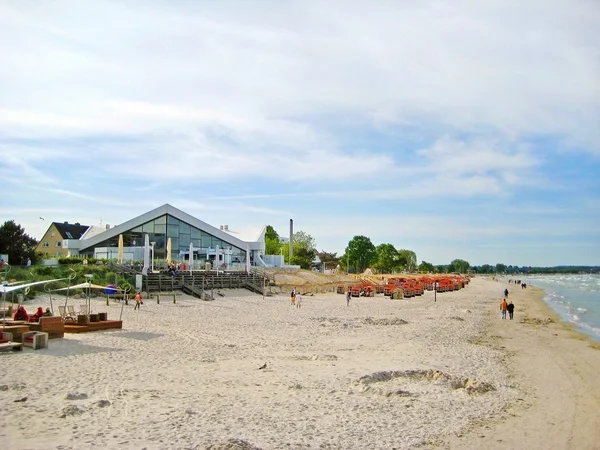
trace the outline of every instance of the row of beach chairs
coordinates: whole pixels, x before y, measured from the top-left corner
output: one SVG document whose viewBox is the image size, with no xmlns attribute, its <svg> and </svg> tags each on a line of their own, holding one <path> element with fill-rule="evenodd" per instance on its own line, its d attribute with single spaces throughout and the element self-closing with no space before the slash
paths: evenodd
<svg viewBox="0 0 600 450">
<path fill-rule="evenodd" d="M 68 321 L 73 322 L 77 322 L 77 315 L 88 315 L 88 310 L 87 305 L 80 305 L 80 310 L 78 314 L 73 305 L 67 305 L 65 310 L 65 306 L 58 306 L 59 313 L 64 322 Z"/>
</svg>

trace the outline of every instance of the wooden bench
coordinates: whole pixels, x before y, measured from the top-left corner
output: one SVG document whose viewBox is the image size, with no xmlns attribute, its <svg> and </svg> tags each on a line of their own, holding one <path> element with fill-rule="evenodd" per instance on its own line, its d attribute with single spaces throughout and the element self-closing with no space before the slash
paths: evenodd
<svg viewBox="0 0 600 450">
<path fill-rule="evenodd" d="M 64 323 L 61 317 L 57 316 L 42 316 L 39 320 L 39 322 L 34 322 L 29 324 L 29 329 L 32 331 L 36 331 L 48 333 L 50 339 L 60 338 L 64 338 Z"/>
</svg>

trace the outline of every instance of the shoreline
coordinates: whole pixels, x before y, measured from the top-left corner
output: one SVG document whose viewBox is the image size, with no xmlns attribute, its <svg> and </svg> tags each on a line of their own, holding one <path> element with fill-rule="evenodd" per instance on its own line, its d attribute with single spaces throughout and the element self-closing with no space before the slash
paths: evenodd
<svg viewBox="0 0 600 450">
<path fill-rule="evenodd" d="M 442 441 L 438 448 L 453 449 L 548 449 L 596 449 L 600 447 L 600 416 L 597 409 L 600 404 L 600 381 L 597 376 L 600 370 L 600 345 L 587 334 L 577 329 L 576 324 L 564 320 L 545 300 L 546 292 L 543 288 L 529 285 L 523 292 L 512 292 L 509 298 L 515 302 L 515 327 L 507 328 L 495 310 L 489 310 L 485 336 L 489 345 L 506 353 L 506 363 L 511 379 L 522 395 L 514 402 L 509 403 L 499 415 L 491 420 L 476 422 L 463 436 L 453 436 Z M 498 281 L 499 289 L 509 283 Z"/>
</svg>

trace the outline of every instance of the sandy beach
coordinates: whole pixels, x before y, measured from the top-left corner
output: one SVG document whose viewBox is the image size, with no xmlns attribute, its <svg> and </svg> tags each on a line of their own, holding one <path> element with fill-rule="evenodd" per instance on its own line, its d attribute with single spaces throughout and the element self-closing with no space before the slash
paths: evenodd
<svg viewBox="0 0 600 450">
<path fill-rule="evenodd" d="M 476 277 L 464 290 L 436 295 L 430 292 L 419 298 L 396 300 L 382 297 L 353 299 L 348 307 L 342 294 L 305 295 L 300 309 L 291 306 L 287 294 L 264 298 L 243 290 L 226 290 L 212 302 L 177 294 L 177 302 L 149 300 L 136 312 L 131 304 L 123 309 L 123 330 L 70 335 L 51 341 L 48 349 L 0 354 L 0 441 L 5 449 L 76 449 L 97 447 L 127 449 L 192 449 L 293 448 L 356 449 L 461 448 L 599 449 L 600 350 L 557 318 L 543 303 L 539 289 L 510 290 L 516 306 L 515 321 L 500 320 L 499 305 L 506 283 Z M 108 312 L 109 318 L 119 318 L 122 304 L 92 299 L 93 312 Z M 28 308 L 49 305 L 47 297 L 28 302 Z"/>
</svg>

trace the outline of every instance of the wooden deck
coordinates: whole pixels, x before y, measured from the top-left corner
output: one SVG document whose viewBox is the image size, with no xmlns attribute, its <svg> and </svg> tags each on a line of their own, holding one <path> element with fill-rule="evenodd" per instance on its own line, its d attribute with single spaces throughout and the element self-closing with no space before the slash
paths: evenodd
<svg viewBox="0 0 600 450">
<path fill-rule="evenodd" d="M 111 329 L 122 329 L 122 321 L 112 320 L 106 320 L 108 321 L 94 322 L 90 322 L 86 324 L 65 324 L 64 329 L 65 333 L 81 333 Z"/>
</svg>

